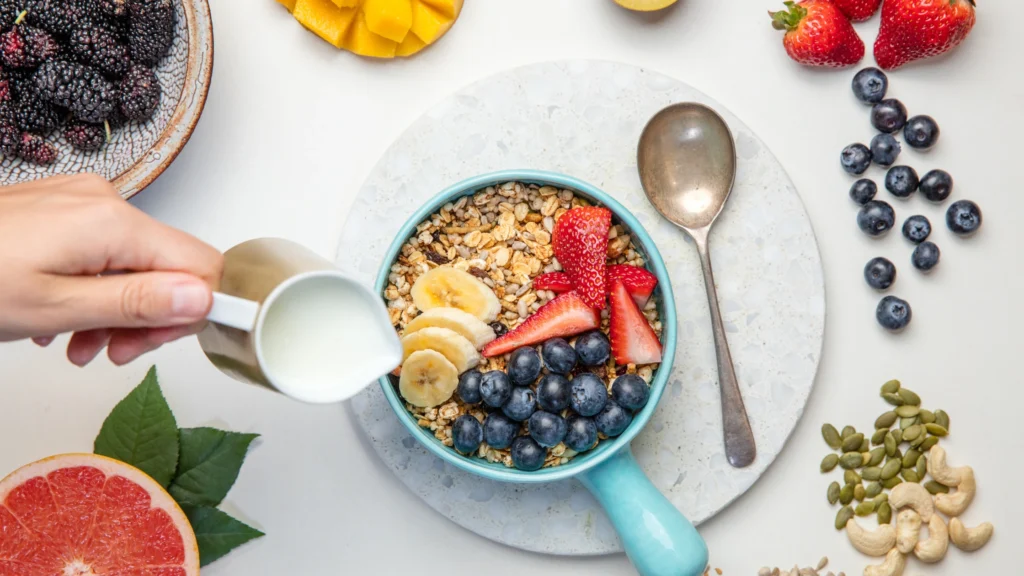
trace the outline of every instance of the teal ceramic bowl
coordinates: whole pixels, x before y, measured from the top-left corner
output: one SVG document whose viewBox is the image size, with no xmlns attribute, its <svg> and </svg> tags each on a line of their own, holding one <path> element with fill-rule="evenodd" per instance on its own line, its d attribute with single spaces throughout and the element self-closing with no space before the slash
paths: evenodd
<svg viewBox="0 0 1024 576">
<path fill-rule="evenodd" d="M 415 234 L 415 227 L 446 204 L 490 186 L 515 181 L 573 190 L 576 194 L 611 210 L 614 222 L 627 227 L 649 268 L 659 280 L 654 295 L 662 324 L 663 362 L 653 374 L 650 399 L 623 434 L 616 438 L 602 441 L 595 449 L 578 455 L 564 465 L 529 472 L 513 469 L 475 457 L 466 457 L 445 446 L 428 431 L 418 426 L 416 419 L 406 410 L 394 384 L 387 376 L 380 378 L 381 388 L 396 415 L 412 436 L 430 451 L 451 465 L 471 473 L 497 481 L 520 483 L 546 482 L 575 478 L 581 481 L 601 503 L 619 534 L 626 552 L 642 576 L 695 576 L 703 573 L 707 562 L 707 548 L 696 530 L 650 482 L 636 463 L 629 445 L 652 416 L 662 396 L 672 369 L 677 337 L 676 311 L 669 278 L 662 259 L 652 239 L 631 213 L 606 193 L 583 181 L 562 174 L 533 170 L 508 170 L 481 175 L 462 181 L 441 192 L 409 217 L 391 244 L 376 279 L 375 291 L 383 296 L 391 266 L 397 258 L 402 245 Z"/>
</svg>

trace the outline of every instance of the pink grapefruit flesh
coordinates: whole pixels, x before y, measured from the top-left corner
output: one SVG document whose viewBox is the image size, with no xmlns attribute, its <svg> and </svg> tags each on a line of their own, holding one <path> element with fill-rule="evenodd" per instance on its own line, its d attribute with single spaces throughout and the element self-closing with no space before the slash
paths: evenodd
<svg viewBox="0 0 1024 576">
<path fill-rule="evenodd" d="M 118 461 L 94 454 L 65 454 L 51 457 L 22 467 L 0 482 L 0 576 L 199 576 L 199 557 L 195 536 L 185 515 L 162 486 L 138 469 Z"/>
</svg>

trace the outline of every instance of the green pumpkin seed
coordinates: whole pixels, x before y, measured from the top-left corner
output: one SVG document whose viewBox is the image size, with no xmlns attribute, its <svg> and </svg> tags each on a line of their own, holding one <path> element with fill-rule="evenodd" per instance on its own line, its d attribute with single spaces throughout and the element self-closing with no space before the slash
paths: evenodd
<svg viewBox="0 0 1024 576">
<path fill-rule="evenodd" d="M 883 461 L 885 457 L 885 447 L 879 447 L 874 449 L 870 453 L 870 459 L 867 466 L 876 466 L 880 465 Z"/>
<path fill-rule="evenodd" d="M 921 409 L 919 413 L 919 417 L 922 423 L 927 424 L 934 423 L 936 418 L 934 412 L 925 409 Z"/>
<path fill-rule="evenodd" d="M 902 429 L 895 429 L 891 431 L 898 448 L 898 446 L 903 440 L 903 433 Z"/>
<path fill-rule="evenodd" d="M 897 407 L 901 406 L 905 404 L 904 400 L 897 394 L 893 393 L 885 393 L 881 396 L 886 402 L 892 405 Z"/>
<path fill-rule="evenodd" d="M 871 460 L 871 456 L 870 452 L 863 452 L 861 453 L 862 457 L 862 466 L 867 466 Z"/>
<path fill-rule="evenodd" d="M 839 433 L 833 425 L 827 423 L 822 426 L 821 431 L 823 438 L 828 446 L 837 451 L 841 446 L 841 438 Z"/>
<path fill-rule="evenodd" d="M 841 488 L 838 482 L 832 482 L 829 486 L 827 490 L 827 498 L 830 505 L 836 504 L 839 500 Z"/>
<path fill-rule="evenodd" d="M 919 424 L 914 424 L 904 430 L 903 435 L 903 439 L 908 442 L 912 441 L 922 434 L 924 430 Z"/>
<path fill-rule="evenodd" d="M 886 463 L 882 468 L 879 476 L 881 480 L 889 480 L 898 475 L 902 467 L 902 462 L 896 458 Z"/>
<path fill-rule="evenodd" d="M 891 517 L 892 513 L 890 504 L 886 502 L 878 506 L 877 515 L 879 525 L 887 524 L 891 524 Z"/>
<path fill-rule="evenodd" d="M 862 482 L 862 478 L 856 471 L 852 470 L 846 470 L 844 473 L 844 482 L 847 484 L 857 484 Z"/>
<path fill-rule="evenodd" d="M 862 440 L 862 442 L 859 448 L 859 451 L 863 453 L 865 452 L 869 452 L 870 450 L 870 439 L 866 437 Z"/>
<path fill-rule="evenodd" d="M 846 505 L 850 504 L 853 500 L 854 496 L 854 484 L 847 484 L 841 488 L 840 492 L 839 501 L 842 505 Z"/>
<path fill-rule="evenodd" d="M 922 452 L 927 452 L 939 442 L 939 438 L 935 436 L 928 436 L 922 443 L 919 448 Z"/>
<path fill-rule="evenodd" d="M 894 436 L 891 431 L 887 433 L 885 438 L 884 443 L 885 452 L 887 456 L 891 456 L 894 454 L 897 447 L 897 442 Z"/>
<path fill-rule="evenodd" d="M 917 416 L 920 412 L 920 407 L 913 405 L 904 405 L 904 406 L 897 407 L 895 411 L 898 416 L 902 418 L 912 418 Z"/>
<path fill-rule="evenodd" d="M 948 435 L 948 430 L 936 423 L 932 423 L 930 424 L 925 424 L 925 429 L 931 434 L 937 437 L 944 437 Z"/>
<path fill-rule="evenodd" d="M 918 406 L 921 404 L 921 400 L 919 396 L 911 390 L 906 388 L 902 388 L 896 392 L 904 402 L 905 404 L 909 405 Z"/>
<path fill-rule="evenodd" d="M 864 500 L 866 496 L 866 490 L 862 484 L 856 484 L 854 487 L 854 499 L 860 502 Z"/>
<path fill-rule="evenodd" d="M 947 429 L 948 430 L 950 426 L 949 416 L 945 411 L 940 409 L 935 411 L 935 415 L 936 419 L 934 423 L 935 423 Z"/>
<path fill-rule="evenodd" d="M 875 429 L 888 429 L 895 423 L 898 416 L 895 411 L 891 411 L 884 413 L 877 418 L 875 422 Z"/>
<path fill-rule="evenodd" d="M 914 449 L 909 449 L 903 457 L 902 464 L 904 468 L 910 468 L 915 467 L 921 455 L 918 451 Z"/>
<path fill-rule="evenodd" d="M 884 493 L 880 493 L 873 498 L 874 503 L 875 501 L 876 506 L 880 506 L 883 503 L 888 503 L 888 494 Z"/>
<path fill-rule="evenodd" d="M 918 419 L 915 415 L 915 417 L 901 418 L 900 421 L 900 429 L 905 431 L 905 429 L 913 425 L 918 423 Z"/>
<path fill-rule="evenodd" d="M 883 487 L 890 490 L 896 486 L 902 483 L 902 480 L 899 476 L 895 476 L 883 482 Z"/>
<path fill-rule="evenodd" d="M 920 482 L 921 478 L 916 472 L 916 470 L 912 468 L 904 468 L 901 473 L 902 476 L 907 482 L 916 483 Z"/>
<path fill-rule="evenodd" d="M 892 457 L 889 458 L 891 459 L 902 460 L 903 454 L 902 452 L 898 447 Z"/>
<path fill-rule="evenodd" d="M 841 439 L 846 440 L 850 436 L 856 434 L 856 430 L 854 427 L 847 425 L 842 429 L 841 434 Z"/>
<path fill-rule="evenodd" d="M 855 510 L 855 514 L 860 517 L 867 516 L 875 512 L 876 506 L 873 501 L 866 501 L 857 505 Z"/>
<path fill-rule="evenodd" d="M 917 448 L 924 443 L 927 438 L 926 434 L 922 433 L 915 439 L 910 443 L 911 448 Z"/>
<path fill-rule="evenodd" d="M 882 469 L 878 466 L 870 466 L 862 469 L 862 475 L 864 480 L 873 481 L 878 481 L 881 477 L 881 471 Z"/>
<path fill-rule="evenodd" d="M 923 479 L 927 473 L 927 464 L 928 462 L 927 457 L 923 455 L 918 459 L 915 469 L 919 477 Z"/>
<path fill-rule="evenodd" d="M 820 470 L 823 474 L 831 471 L 838 465 L 839 461 L 839 455 L 832 453 L 834 454 L 829 454 L 825 457 L 823 459 L 820 464 Z"/>
<path fill-rule="evenodd" d="M 944 494 L 949 492 L 949 488 L 946 486 L 938 482 L 933 480 L 934 481 L 929 481 L 924 484 L 925 489 L 932 495 L 936 495 L 942 493 Z"/>
<path fill-rule="evenodd" d="M 843 506 L 837 514 L 835 521 L 835 528 L 838 530 L 842 530 L 854 514 L 854 510 L 849 506 Z"/>
<path fill-rule="evenodd" d="M 885 437 L 888 433 L 888 429 L 884 428 L 880 428 L 875 431 L 871 438 L 871 444 L 874 446 L 879 446 L 883 444 Z"/>
<path fill-rule="evenodd" d="M 840 457 L 839 464 L 843 469 L 850 470 L 861 467 L 863 464 L 863 458 L 860 452 L 849 452 Z"/>
<path fill-rule="evenodd" d="M 864 435 L 859 433 L 855 433 L 843 439 L 841 448 L 843 452 L 859 452 L 860 447 L 864 439 Z"/>
<path fill-rule="evenodd" d="M 866 486 L 865 491 L 866 497 L 874 498 L 882 493 L 882 485 L 878 482 L 870 482 Z"/>
<path fill-rule="evenodd" d="M 882 385 L 881 390 L 881 395 L 890 394 L 894 394 L 898 392 L 901 386 L 900 381 L 895 379 L 886 382 Z"/>
</svg>

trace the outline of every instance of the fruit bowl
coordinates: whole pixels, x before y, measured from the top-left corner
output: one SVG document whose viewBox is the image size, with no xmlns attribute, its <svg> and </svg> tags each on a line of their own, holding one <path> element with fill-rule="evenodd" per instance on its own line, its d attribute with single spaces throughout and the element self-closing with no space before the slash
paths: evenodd
<svg viewBox="0 0 1024 576">
<path fill-rule="evenodd" d="M 38 165 L 15 158 L 3 157 L 0 163 L 0 184 L 9 185 L 61 174 L 96 173 L 111 181 L 125 199 L 129 198 L 140 192 L 157 178 L 175 159 L 189 139 L 204 108 L 211 77 L 214 51 L 212 22 L 208 0 L 174 0 L 176 19 L 173 43 L 168 54 L 154 69 L 162 89 L 162 96 L 154 116 L 144 123 L 127 124 L 113 131 L 109 143 L 98 151 L 84 152 L 73 148 L 57 130 L 46 139 L 57 146 L 60 156 L 50 165 Z"/>
</svg>

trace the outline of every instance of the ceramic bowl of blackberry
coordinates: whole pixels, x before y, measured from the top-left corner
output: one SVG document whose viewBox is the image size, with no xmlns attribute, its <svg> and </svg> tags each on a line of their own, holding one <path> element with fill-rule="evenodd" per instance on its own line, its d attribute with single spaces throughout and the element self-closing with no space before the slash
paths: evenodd
<svg viewBox="0 0 1024 576">
<path fill-rule="evenodd" d="M 560 311 L 573 310 L 574 302 L 584 297 L 588 289 L 579 283 L 546 303 L 507 333 L 496 329 L 497 338 L 482 347 L 483 361 L 492 366 L 497 354 L 503 354 L 508 364 L 507 372 L 519 394 L 507 394 L 505 404 L 499 409 L 488 401 L 484 383 L 479 388 L 484 394 L 483 403 L 473 405 L 470 410 L 488 410 L 485 425 L 493 416 L 501 421 L 522 419 L 522 402 L 534 400 L 528 387 L 514 381 L 523 378 L 512 371 L 520 362 L 529 367 L 532 358 L 542 355 L 545 368 L 536 388 L 538 407 L 529 420 L 514 423 L 513 434 L 519 434 L 511 444 L 512 460 L 492 461 L 471 450 L 459 451 L 459 443 L 444 442 L 411 411 L 403 393 L 407 391 L 395 375 L 381 377 L 380 385 L 395 414 L 411 436 L 429 451 L 450 465 L 470 473 L 496 481 L 519 483 L 553 482 L 574 479 L 580 481 L 600 502 L 615 528 L 632 563 L 642 576 L 696 576 L 703 573 L 707 560 L 707 547 L 691 523 L 655 488 L 638 465 L 629 445 L 650 419 L 661 399 L 672 369 L 677 337 L 676 309 L 667 270 L 654 242 L 634 216 L 610 195 L 594 186 L 575 178 L 557 173 L 522 169 L 483 174 L 458 183 L 441 192 L 410 215 L 391 245 L 376 278 L 375 290 L 388 302 L 388 290 L 393 288 L 394 270 L 400 269 L 408 242 L 421 237 L 429 222 L 445 209 L 446 213 L 454 206 L 473 206 L 480 194 L 516 183 L 547 197 L 547 204 L 570 197 L 576 198 L 570 210 L 545 211 L 555 219 L 551 238 L 553 246 L 571 235 L 560 231 L 563 222 L 571 221 L 594 233 L 589 242 L 603 234 L 613 235 L 619 230 L 631 238 L 631 253 L 637 254 L 636 262 L 643 262 L 642 271 L 634 271 L 637 276 L 648 276 L 657 283 L 639 301 L 647 304 L 636 305 L 626 292 L 625 283 L 615 279 L 607 298 L 609 313 L 604 318 L 592 308 L 568 314 L 586 323 L 591 316 L 600 327 L 576 338 L 567 335 L 554 344 L 527 339 L 528 345 L 517 347 L 515 334 L 535 328 L 556 325 L 545 309 Z M 603 340 L 599 332 L 603 330 L 610 335 L 612 350 L 607 378 L 601 381 L 611 391 L 602 403 L 606 408 L 593 418 L 598 421 L 607 410 L 618 411 L 634 402 L 628 398 L 637 390 L 621 390 L 619 385 L 610 382 L 629 377 L 640 384 L 645 382 L 629 373 L 617 378 L 613 364 L 620 364 L 621 347 L 617 350 L 616 320 L 606 318 L 617 315 L 624 319 L 628 314 L 619 310 L 620 305 L 627 309 L 637 306 L 634 318 L 641 308 L 649 314 L 656 310 L 660 331 L 660 354 L 651 373 L 645 403 L 632 404 L 631 419 L 626 420 L 625 427 L 590 439 L 591 444 L 558 465 L 520 466 L 524 456 L 516 454 L 516 448 L 548 446 L 558 438 L 546 443 L 539 436 L 552 428 L 551 422 L 533 419 L 540 414 L 553 421 L 559 421 L 558 413 L 568 418 L 570 435 L 574 427 L 571 423 L 591 413 L 585 397 L 577 397 L 577 383 L 582 385 L 598 379 L 604 368 L 600 366 L 592 372 L 567 371 L 571 361 L 558 368 L 564 359 L 556 354 L 549 355 L 548 347 L 559 348 L 571 355 L 568 343 L 572 340 L 580 365 L 589 365 L 586 357 L 594 351 L 590 346 Z M 549 375 L 554 379 L 572 378 L 572 401 L 563 403 L 572 407 L 552 415 L 545 407 L 545 389 Z M 454 429 L 464 423 L 471 431 L 479 429 L 482 413 L 474 416 L 468 414 L 455 421 Z M 524 223 L 541 219 L 527 213 L 529 201 L 511 200 L 504 209 L 507 213 L 512 202 L 519 202 Z M 592 224 L 584 216 L 604 214 L 603 227 L 586 228 Z M 451 407 L 460 395 L 471 396 L 460 383 L 458 391 L 453 393 Z M 500 383 L 505 377 L 492 371 L 484 374 L 484 379 L 494 376 L 494 383 Z M 511 217 L 496 220 L 497 228 L 511 226 Z M 534 371 L 527 377 L 531 379 L 541 374 L 540 367 L 532 360 Z M 403 362 L 402 372 L 420 352 L 414 353 Z M 632 332 L 654 331 L 644 323 L 645 329 L 633 327 Z M 549 276 L 543 281 L 553 286 L 558 281 Z M 535 207 L 546 203 L 541 199 L 533 198 Z M 535 269 L 532 282 L 542 282 Z M 564 271 L 571 277 L 573 268 L 566 266 Z M 607 277 L 612 278 L 612 266 L 608 265 Z M 495 232 L 501 239 L 508 234 Z M 605 259 L 603 252 L 600 256 L 602 267 Z M 606 350 L 600 360 L 609 358 Z M 412 292 L 422 289 L 414 284 Z M 607 218 L 610 213 L 611 234 Z M 510 247 L 514 238 L 507 238 Z M 479 435 L 473 445 L 480 443 Z M 571 245 L 571 238 L 563 241 Z M 511 339 L 512 346 L 504 345 Z M 499 388 L 492 386 L 490 393 Z"/>
<path fill-rule="evenodd" d="M 0 184 L 9 185 L 61 174 L 96 173 L 111 181 L 125 199 L 143 190 L 171 164 L 190 138 L 205 105 L 213 64 L 213 32 L 208 0 L 0 0 Z"/>
</svg>

